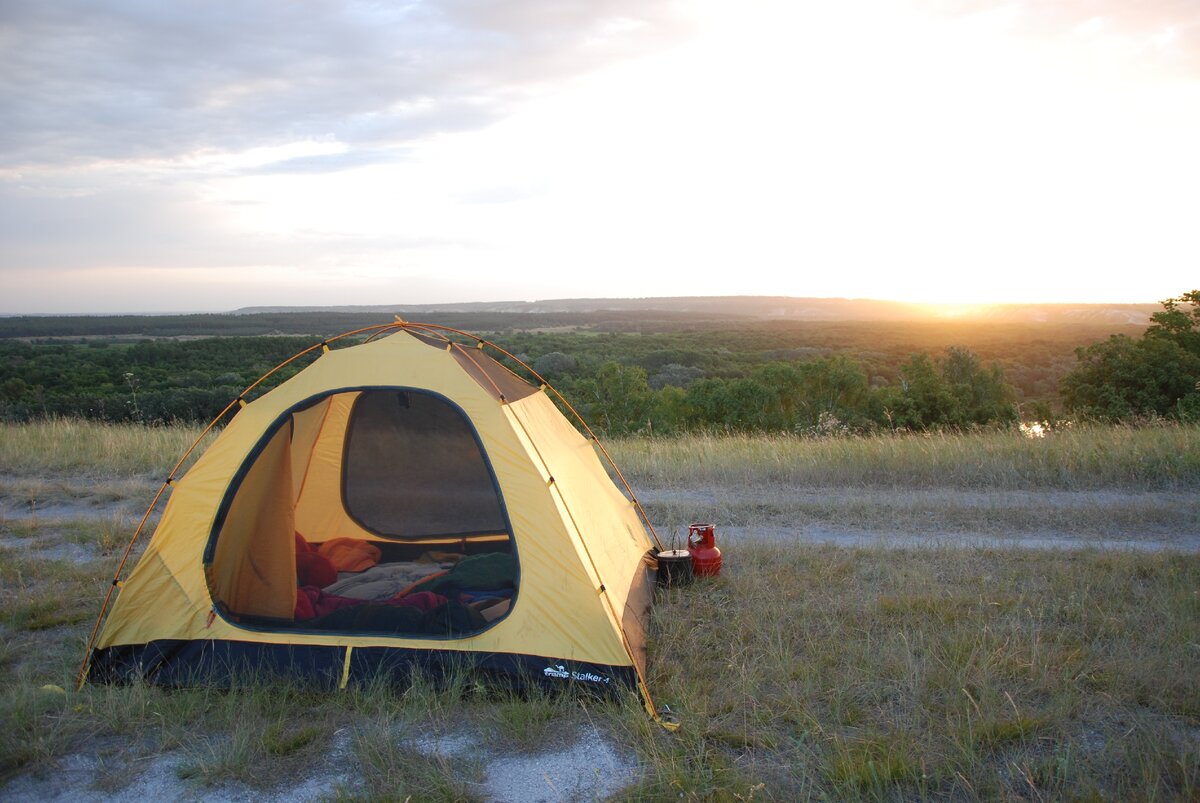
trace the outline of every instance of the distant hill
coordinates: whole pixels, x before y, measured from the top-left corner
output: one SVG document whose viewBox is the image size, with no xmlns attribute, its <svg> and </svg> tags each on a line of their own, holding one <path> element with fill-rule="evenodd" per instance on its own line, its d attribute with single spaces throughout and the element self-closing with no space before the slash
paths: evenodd
<svg viewBox="0 0 1200 803">
<path fill-rule="evenodd" d="M 248 307 L 225 313 L 137 315 L 36 315 L 0 317 L 0 338 L 112 338 L 289 335 L 327 336 L 391 321 L 393 317 L 479 332 L 574 330 L 664 332 L 700 327 L 748 328 L 757 326 L 831 327 L 883 325 L 890 328 L 964 326 L 1050 329 L 1060 327 L 1079 329 L 1084 342 L 1119 330 L 1133 334 L 1147 325 L 1158 304 L 1043 304 L 966 307 L 943 305 L 924 305 L 864 299 L 826 299 L 762 296 L 622 298 L 618 299 L 567 299 L 470 303 L 308 307 Z"/>
<path fill-rule="evenodd" d="M 1152 313 L 1162 308 L 1156 304 L 1012 304 L 975 306 L 922 304 L 865 299 L 805 298 L 782 296 L 721 296 L 717 297 L 675 297 L 567 299 L 430 304 L 404 304 L 312 307 L 249 307 L 233 310 L 234 315 L 310 313 L 378 314 L 513 314 L 544 315 L 615 312 L 640 313 L 663 312 L 675 315 L 690 313 L 711 317 L 819 321 L 908 321 L 952 319 L 996 323 L 1027 323 L 1117 325 L 1146 325 Z"/>
</svg>

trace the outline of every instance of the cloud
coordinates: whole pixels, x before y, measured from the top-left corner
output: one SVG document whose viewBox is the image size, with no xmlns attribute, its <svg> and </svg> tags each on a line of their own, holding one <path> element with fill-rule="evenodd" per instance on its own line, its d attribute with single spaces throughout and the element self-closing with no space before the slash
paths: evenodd
<svg viewBox="0 0 1200 803">
<path fill-rule="evenodd" d="M 3 263 L 4 269 L 42 270 L 87 264 L 98 267 L 166 265 L 187 266 L 228 263 L 228 257 L 220 252 L 239 248 L 241 262 L 254 259 L 255 244 L 243 241 L 233 244 L 212 210 L 167 187 L 119 187 L 78 195 L 27 194 L 0 185 L 0 239 L 7 243 Z"/>
<path fill-rule="evenodd" d="M 361 149 L 339 153 L 310 155 L 290 158 L 269 162 L 260 166 L 246 168 L 242 173 L 249 174 L 318 174 L 335 172 L 394 162 L 404 157 L 394 151 L 366 149 Z"/>
<path fill-rule="evenodd" d="M 211 284 L 230 283 L 227 304 L 272 303 L 272 291 L 304 303 L 405 296 L 433 300 L 669 293 L 673 291 L 862 294 L 923 292 L 978 273 L 1103 273 L 1133 266 L 1193 264 L 1199 83 L 1195 69 L 1197 6 L 1157 0 L 1116 6 L 1068 1 L 809 3 L 781 0 L 697 4 L 655 0 L 449 0 L 403 4 L 294 0 L 7 3 L 0 0 L 0 274 L 9 305 L 32 310 L 71 294 L 79 310 L 102 303 L 99 289 L 137 276 L 139 288 L 195 287 L 184 299 L 195 306 Z M 515 277 L 510 292 L 485 283 L 494 275 Z M 131 308 L 117 290 L 109 308 Z"/>
<path fill-rule="evenodd" d="M 957 18 L 990 19 L 1003 23 L 1011 32 L 1037 40 L 1069 41 L 1079 46 L 1097 45 L 1097 67 L 1101 69 L 1134 65 L 1141 70 L 1191 80 L 1200 79 L 1200 5 L 1193 0 L 1139 0 L 1135 2 L 1098 3 L 1091 0 L 1022 0 L 984 4 L 970 0 L 922 0 L 919 4 L 931 13 Z"/>
<path fill-rule="evenodd" d="M 86 266 L 99 269 L 136 268 L 175 270 L 275 265 L 310 271 L 346 265 L 378 263 L 381 259 L 402 262 L 405 255 L 440 249 L 469 249 L 477 246 L 468 236 L 450 237 L 395 233 L 342 233 L 335 231 L 296 233 L 248 232 L 230 227 L 222 204 L 203 203 L 171 186 L 114 187 L 84 194 L 16 193 L 0 182 L 0 239 L 5 245 L 0 271 L 48 271 Z"/>
<path fill-rule="evenodd" d="M 5 3 L 0 13 L 0 146 L 4 167 L 173 158 L 207 148 L 235 151 L 274 143 L 330 137 L 353 146 L 388 148 L 435 133 L 480 126 L 499 117 L 539 87 L 685 38 L 689 28 L 665 0 L 529 0 L 525 2 L 389 3 L 269 0 L 222 4 L 198 0 L 167 3 L 66 1 L 50 3 Z"/>
</svg>

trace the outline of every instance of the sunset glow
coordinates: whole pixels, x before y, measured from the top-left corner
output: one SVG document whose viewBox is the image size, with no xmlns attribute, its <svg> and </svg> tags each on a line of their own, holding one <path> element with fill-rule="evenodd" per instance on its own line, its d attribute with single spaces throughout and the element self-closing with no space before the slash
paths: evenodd
<svg viewBox="0 0 1200 803">
<path fill-rule="evenodd" d="M 9 12 L 13 43 L 1 56 L 0 98 L 16 125 L 4 138 L 0 169 L 2 312 L 230 309 L 248 305 L 418 303 L 597 296 L 756 295 L 874 298 L 965 306 L 1003 302 L 1145 302 L 1191 289 L 1200 259 L 1200 150 L 1200 8 L 1151 2 L 1088 17 L 1066 2 L 974 4 L 876 3 L 618 3 L 554 13 L 537 1 L 472 12 L 419 3 L 399 12 L 346 2 L 302 19 L 277 3 L 247 3 L 242 26 L 200 28 L 183 52 L 163 52 L 136 6 L 123 16 L 80 10 L 77 20 L 35 4 Z M 187 48 L 205 48 L 222 35 L 232 37 L 212 70 L 194 71 Z M 278 51 L 258 59 L 254 31 L 270 30 Z M 305 50 L 314 34 L 325 43 L 318 54 Z M 117 31 L 141 45 L 121 50 Z"/>
</svg>

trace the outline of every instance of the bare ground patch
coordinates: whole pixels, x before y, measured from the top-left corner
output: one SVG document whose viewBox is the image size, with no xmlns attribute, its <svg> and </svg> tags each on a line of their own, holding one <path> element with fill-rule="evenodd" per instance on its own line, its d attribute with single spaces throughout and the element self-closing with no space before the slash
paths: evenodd
<svg viewBox="0 0 1200 803">
<path fill-rule="evenodd" d="M 132 476 L 96 477 L 83 475 L 69 476 L 24 476 L 0 473 L 0 518 L 35 519 L 66 519 L 80 517 L 98 517 L 141 514 L 150 502 L 161 480 L 148 476 Z"/>
<path fill-rule="evenodd" d="M 1195 494 L 1181 491 L 1132 491 L 1128 490 L 1044 491 L 1000 490 L 785 487 L 766 485 L 754 488 L 736 487 L 643 488 L 637 493 L 664 541 L 680 539 L 691 521 L 713 522 L 726 537 L 764 540 L 776 543 L 830 543 L 851 546 L 983 546 L 1039 548 L 1108 548 L 1200 550 L 1200 501 Z"/>
<path fill-rule="evenodd" d="M 23 775 L 2 788 L 5 800 L 72 803 L 139 803 L 146 800 L 199 800 L 221 803 L 282 803 L 292 801 L 387 798 L 398 791 L 418 792 L 408 799 L 461 799 L 500 803 L 595 800 L 607 798 L 638 780 L 637 764 L 630 752 L 594 726 L 568 724 L 554 741 L 536 752 L 515 752 L 490 746 L 485 731 L 467 726 L 446 734 L 416 736 L 391 733 L 390 742 L 366 760 L 380 760 L 379 752 L 411 766 L 428 760 L 426 770 L 440 774 L 446 761 L 445 778 L 431 780 L 431 786 L 414 789 L 402 785 L 403 778 L 377 779 L 373 786 L 365 781 L 354 741 L 364 737 L 363 729 L 347 725 L 333 734 L 323 754 L 286 782 L 267 788 L 255 788 L 244 783 L 224 781 L 206 785 L 190 780 L 193 757 L 181 750 L 137 756 L 114 750 L 103 753 L 80 752 L 66 756 L 50 771 Z M 437 786 L 459 772 L 448 764 L 470 768 L 454 785 Z"/>
</svg>

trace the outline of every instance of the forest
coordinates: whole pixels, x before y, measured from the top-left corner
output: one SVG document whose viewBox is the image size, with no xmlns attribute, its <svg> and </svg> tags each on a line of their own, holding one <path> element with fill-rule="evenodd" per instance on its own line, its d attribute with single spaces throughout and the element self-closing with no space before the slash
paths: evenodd
<svg viewBox="0 0 1200 803">
<path fill-rule="evenodd" d="M 1114 327 L 1096 323 L 1052 324 L 963 321 L 817 321 L 738 319 L 651 311 L 566 314 L 436 313 L 428 321 L 477 332 L 529 365 L 554 385 L 596 428 L 608 434 L 658 434 L 702 430 L 838 433 L 1007 425 L 1020 420 L 1052 421 L 1067 416 L 1119 420 L 1151 415 L 1189 419 L 1200 413 L 1200 296 L 1194 291 L 1166 301 L 1144 326 Z M 302 312 L 207 316 L 32 318 L 4 319 L 0 344 L 0 420 L 17 421 L 54 416 L 151 423 L 207 422 L 268 370 L 321 339 L 357 326 L 385 323 L 378 315 Z M 311 357 L 290 364 L 257 389 L 259 393 L 300 370 Z"/>
</svg>

